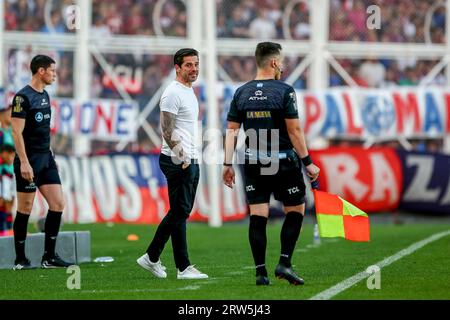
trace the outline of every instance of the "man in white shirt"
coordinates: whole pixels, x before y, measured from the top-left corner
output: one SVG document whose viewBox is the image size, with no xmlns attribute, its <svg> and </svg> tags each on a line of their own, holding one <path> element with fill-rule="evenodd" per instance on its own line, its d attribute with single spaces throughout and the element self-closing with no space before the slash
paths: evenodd
<svg viewBox="0 0 450 320">
<path fill-rule="evenodd" d="M 249 28 L 249 33 L 252 38 L 261 39 L 271 39 L 276 38 L 276 27 L 274 22 L 268 17 L 269 11 L 265 8 L 261 8 L 258 12 L 258 17 L 251 22 Z"/>
<path fill-rule="evenodd" d="M 161 113 L 160 117 L 163 140 L 159 162 L 162 171 L 167 178 L 170 208 L 167 214 L 159 225 L 146 253 L 137 260 L 138 264 L 159 278 L 167 278 L 166 268 L 161 263 L 160 256 L 170 236 L 171 238 L 175 263 L 177 268 L 177 279 L 203 279 L 209 277 L 195 268 L 189 261 L 186 236 L 186 222 L 193 207 L 197 187 L 199 179 L 198 151 L 195 145 L 199 110 L 198 102 L 191 84 L 198 78 L 199 66 L 198 52 L 194 49 L 187 48 L 178 50 L 174 57 L 174 64 L 176 72 L 176 78 L 165 90 L 160 101 L 160 107 Z"/>
</svg>

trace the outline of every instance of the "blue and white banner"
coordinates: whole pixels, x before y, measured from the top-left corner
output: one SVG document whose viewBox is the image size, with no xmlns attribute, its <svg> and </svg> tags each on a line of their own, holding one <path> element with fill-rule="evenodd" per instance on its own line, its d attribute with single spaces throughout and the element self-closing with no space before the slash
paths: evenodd
<svg viewBox="0 0 450 320">
<path fill-rule="evenodd" d="M 402 163 L 404 186 L 399 208 L 408 211 L 431 213 L 441 213 L 450 214 L 450 156 L 439 154 L 397 151 Z"/>
<path fill-rule="evenodd" d="M 74 100 L 52 99 L 52 132 L 67 135 L 82 135 L 101 140 L 126 140 L 131 141 L 136 140 L 138 107 L 137 103 L 127 103 L 121 100 L 111 100 L 101 99 L 78 103 Z"/>
<path fill-rule="evenodd" d="M 307 138 L 328 137 L 391 138 L 402 135 L 407 138 L 416 137 L 441 137 L 450 133 L 450 89 L 434 87 L 421 88 L 413 87 L 398 87 L 389 89 L 345 88 L 333 88 L 320 91 L 296 91 L 298 104 L 299 116 Z M 234 93 L 241 84 L 231 83 L 219 83 L 216 96 L 222 106 L 222 120 L 225 119 Z M 196 88 L 200 101 L 205 103 L 204 85 L 200 83 Z"/>
<path fill-rule="evenodd" d="M 399 135 L 407 137 L 441 137 L 446 134 L 450 134 L 450 90 L 439 88 L 427 88 L 423 89 L 413 88 L 381 89 L 377 90 L 371 89 L 332 89 L 314 93 L 308 92 L 297 92 L 298 95 L 300 118 L 303 123 L 307 137 L 312 138 L 317 136 L 330 137 L 347 137 L 354 136 L 364 138 L 393 138 Z"/>
</svg>

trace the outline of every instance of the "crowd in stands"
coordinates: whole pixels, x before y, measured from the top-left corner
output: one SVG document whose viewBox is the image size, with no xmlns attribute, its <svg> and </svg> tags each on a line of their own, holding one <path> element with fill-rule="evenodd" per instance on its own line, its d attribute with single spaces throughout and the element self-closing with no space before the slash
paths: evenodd
<svg viewBox="0 0 450 320">
<path fill-rule="evenodd" d="M 219 0 L 217 6 L 217 33 L 218 37 L 231 38 L 267 38 L 276 39 L 291 38 L 297 40 L 303 40 L 310 38 L 309 11 L 306 2 L 294 4 L 290 10 L 286 8 L 292 0 Z M 287 21 L 290 30 L 284 30 L 282 24 Z"/>
<path fill-rule="evenodd" d="M 55 0 L 51 1 L 43 0 L 4 0 L 5 24 L 5 29 L 9 31 L 45 32 L 51 32 L 62 33 L 76 31 L 68 29 L 64 16 L 67 7 L 74 4 L 74 0 Z M 48 10 L 48 17 L 46 17 L 46 10 Z"/>
<path fill-rule="evenodd" d="M 329 39 L 337 41 L 393 42 L 425 43 L 427 33 L 433 43 L 445 43 L 445 4 L 439 5 L 439 1 L 431 0 L 330 0 L 330 16 Z M 372 5 L 377 5 L 380 9 L 380 28 L 371 29 L 367 27 L 367 20 L 371 13 L 367 13 L 367 8 Z M 427 14 L 431 14 L 431 22 L 428 29 L 425 24 Z"/>
<path fill-rule="evenodd" d="M 428 34 L 433 43 L 445 43 L 445 6 L 434 0 L 330 0 L 330 10 L 329 39 L 339 41 L 398 42 L 410 42 L 421 43 L 425 42 Z M 308 40 L 311 32 L 308 2 L 288 0 L 217 0 L 217 37 L 234 38 L 251 38 Z M 114 1 L 92 0 L 92 34 L 102 36 L 121 34 L 122 35 L 155 35 L 160 28 L 164 36 L 185 37 L 187 32 L 187 22 L 186 7 L 183 0 L 166 0 L 163 5 L 157 21 L 153 19 L 157 0 L 120 0 Z M 6 30 L 53 32 L 69 32 L 65 22 L 66 7 L 75 4 L 74 0 L 4 0 L 5 24 Z M 366 9 L 373 4 L 380 8 L 380 29 L 371 29 L 367 27 L 367 20 L 370 15 Z M 432 15 L 429 29 L 425 24 L 428 13 Z M 288 30 L 284 30 L 284 23 L 288 25 Z M 48 16 L 44 13 L 48 10 Z"/>
<path fill-rule="evenodd" d="M 243 83 L 251 80 L 254 78 L 256 71 L 256 67 L 254 57 L 249 56 L 245 57 L 231 56 L 219 56 L 219 64 L 227 74 L 233 82 L 241 82 Z M 286 80 L 286 79 L 296 67 L 300 64 L 302 59 L 296 56 L 286 56 L 284 62 L 283 72 L 282 76 L 282 80 Z M 299 78 L 293 85 L 297 89 L 306 89 L 306 84 L 307 72 L 304 72 Z M 221 80 L 226 80 L 228 79 L 221 78 Z"/>
<path fill-rule="evenodd" d="M 160 28 L 164 36 L 186 37 L 187 23 L 186 8 L 184 2 L 180 0 L 171 0 L 165 1 L 159 16 L 159 21 L 154 21 L 153 16 L 157 0 L 121 0 L 113 1 L 93 0 L 93 12 L 92 21 L 94 34 L 101 35 L 113 35 L 117 34 L 126 35 L 157 35 L 157 29 Z M 154 23 L 159 23 L 155 28 Z"/>
<path fill-rule="evenodd" d="M 57 79 L 56 84 L 47 88 L 47 91 L 53 96 L 68 98 L 73 97 L 74 91 L 74 53 L 69 51 L 58 51 L 52 50 L 50 51 L 39 51 L 40 54 L 45 54 L 51 56 L 57 62 Z M 15 92 L 28 84 L 31 79 L 29 64 L 33 56 L 38 53 L 30 46 L 23 50 L 13 49 L 8 50 L 7 71 L 7 90 Z"/>
<path fill-rule="evenodd" d="M 114 1 L 92 0 L 92 35 L 104 36 L 111 35 L 155 35 L 156 31 L 153 22 L 153 13 L 157 0 L 120 0 Z M 75 29 L 69 30 L 66 24 L 66 7 L 75 4 L 75 0 L 5 0 L 5 30 L 52 32 L 62 33 L 75 31 Z M 168 0 L 163 4 L 159 18 L 159 27 L 165 36 L 185 37 L 187 28 L 186 8 L 182 0 Z M 46 18 L 46 10 L 48 10 L 48 17 Z"/>
<path fill-rule="evenodd" d="M 401 59 L 396 60 L 388 59 L 377 59 L 373 57 L 368 57 L 367 59 L 359 60 L 351 60 L 345 59 L 339 60 L 339 63 L 352 78 L 358 86 L 370 88 L 387 88 L 397 86 L 414 86 L 419 84 L 439 61 L 433 60 Z M 330 68 L 330 86 L 344 86 L 348 84 L 334 69 Z M 430 83 L 435 85 L 442 86 L 446 86 L 446 78 L 442 70 Z"/>
</svg>

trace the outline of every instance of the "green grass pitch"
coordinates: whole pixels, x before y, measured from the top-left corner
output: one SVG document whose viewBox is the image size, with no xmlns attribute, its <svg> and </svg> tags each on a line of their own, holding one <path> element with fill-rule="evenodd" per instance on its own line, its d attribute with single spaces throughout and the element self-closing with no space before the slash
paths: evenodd
<svg viewBox="0 0 450 320">
<path fill-rule="evenodd" d="M 293 259 L 294 268 L 305 280 L 305 286 L 291 286 L 286 281 L 275 279 L 272 273 L 278 259 L 280 222 L 273 222 L 268 225 L 268 243 L 266 261 L 272 286 L 264 287 L 255 286 L 254 269 L 248 239 L 247 222 L 227 224 L 220 228 L 210 228 L 204 224 L 188 222 L 188 242 L 191 262 L 211 277 L 205 280 L 177 280 L 170 240 L 161 258 L 167 269 L 168 279 L 157 279 L 136 264 L 136 259 L 144 253 L 156 227 L 144 225 L 116 224 L 112 226 L 104 224 L 76 225 L 64 225 L 63 230 L 87 230 L 91 231 L 92 257 L 111 256 L 116 260 L 111 263 L 89 263 L 81 265 L 81 289 L 68 290 L 66 281 L 70 275 L 63 269 L 45 270 L 41 269 L 22 271 L 0 270 L 0 299 L 141 299 L 164 300 L 239 300 L 243 299 L 268 300 L 296 300 L 307 299 L 364 270 L 369 266 L 411 245 L 436 233 L 450 229 L 450 223 L 434 224 L 372 224 L 371 229 L 371 241 L 367 243 L 356 243 L 338 239 L 323 239 L 319 247 L 312 244 L 313 225 L 309 223 L 303 226 Z M 337 295 L 332 299 L 450 299 L 450 236 L 446 236 L 381 269 L 381 289 L 368 290 L 365 279 Z M 127 241 L 128 234 L 139 235 L 138 241 Z"/>
</svg>

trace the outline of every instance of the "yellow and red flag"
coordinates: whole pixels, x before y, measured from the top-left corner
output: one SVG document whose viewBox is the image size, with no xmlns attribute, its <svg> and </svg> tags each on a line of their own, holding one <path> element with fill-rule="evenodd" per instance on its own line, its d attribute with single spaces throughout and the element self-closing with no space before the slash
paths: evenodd
<svg viewBox="0 0 450 320">
<path fill-rule="evenodd" d="M 348 240 L 355 241 L 370 241 L 370 233 L 369 218 L 367 214 L 355 206 L 338 196 L 323 191 L 313 190 L 314 194 L 316 214 L 319 228 L 319 235 L 322 237 L 342 237 Z"/>
</svg>

